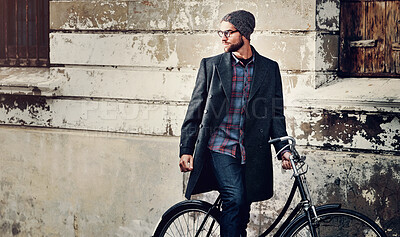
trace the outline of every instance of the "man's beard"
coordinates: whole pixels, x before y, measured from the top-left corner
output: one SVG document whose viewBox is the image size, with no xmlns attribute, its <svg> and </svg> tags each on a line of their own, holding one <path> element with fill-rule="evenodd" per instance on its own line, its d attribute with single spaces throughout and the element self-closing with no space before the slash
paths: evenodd
<svg viewBox="0 0 400 237">
<path fill-rule="evenodd" d="M 240 37 L 240 41 L 239 42 L 235 44 L 231 44 L 226 50 L 226 52 L 235 52 L 239 50 L 244 44 L 244 42 L 242 38 L 243 37 Z"/>
</svg>

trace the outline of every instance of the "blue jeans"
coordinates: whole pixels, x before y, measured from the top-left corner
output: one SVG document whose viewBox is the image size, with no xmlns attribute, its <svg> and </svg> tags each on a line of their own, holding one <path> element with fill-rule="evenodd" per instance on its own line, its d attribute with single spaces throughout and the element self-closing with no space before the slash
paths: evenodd
<svg viewBox="0 0 400 237">
<path fill-rule="evenodd" d="M 233 237 L 246 236 L 246 230 L 250 215 L 250 203 L 246 201 L 245 180 L 245 165 L 241 164 L 240 152 L 237 152 L 238 156 L 234 158 L 231 156 L 211 151 L 212 157 L 212 165 L 218 184 L 220 194 L 223 202 L 222 205 L 222 212 L 220 224 L 220 233 L 221 237 Z"/>
</svg>

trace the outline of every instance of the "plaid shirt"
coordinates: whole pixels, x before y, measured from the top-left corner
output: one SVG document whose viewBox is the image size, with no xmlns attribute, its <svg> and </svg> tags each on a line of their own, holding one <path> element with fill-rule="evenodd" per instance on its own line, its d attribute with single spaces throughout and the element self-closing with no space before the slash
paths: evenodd
<svg viewBox="0 0 400 237">
<path fill-rule="evenodd" d="M 254 55 L 250 62 L 246 65 L 242 65 L 244 64 L 232 54 L 233 58 L 232 63 L 233 74 L 232 81 L 232 88 L 230 105 L 228 114 L 224 118 L 218 128 L 211 136 L 207 147 L 212 151 L 236 157 L 237 146 L 239 145 L 242 159 L 241 163 L 244 164 L 246 160 L 246 155 L 244 147 L 244 129 L 245 113 L 252 79 L 254 70 Z"/>
</svg>

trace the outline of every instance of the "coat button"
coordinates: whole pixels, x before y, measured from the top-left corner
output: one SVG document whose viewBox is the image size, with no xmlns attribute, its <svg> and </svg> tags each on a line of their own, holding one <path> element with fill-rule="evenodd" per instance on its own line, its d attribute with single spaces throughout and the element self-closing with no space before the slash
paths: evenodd
<svg viewBox="0 0 400 237">
<path fill-rule="evenodd" d="M 263 129 L 259 129 L 260 133 L 263 133 Z"/>
<path fill-rule="evenodd" d="M 199 124 L 201 125 L 198 127 L 203 128 L 203 124 Z"/>
<path fill-rule="evenodd" d="M 262 145 L 259 145 L 259 148 L 262 149 Z"/>
<path fill-rule="evenodd" d="M 208 112 L 207 108 L 205 111 L 204 109 L 204 113 L 207 114 Z"/>
<path fill-rule="evenodd" d="M 211 99 L 212 97 L 211 93 L 208 97 L 209 98 Z"/>
</svg>

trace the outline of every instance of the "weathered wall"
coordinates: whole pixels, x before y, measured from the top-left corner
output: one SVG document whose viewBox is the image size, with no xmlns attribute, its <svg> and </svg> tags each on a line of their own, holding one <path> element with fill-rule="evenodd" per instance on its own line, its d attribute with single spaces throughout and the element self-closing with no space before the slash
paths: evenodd
<svg viewBox="0 0 400 237">
<path fill-rule="evenodd" d="M 2 236 L 109 236 L 150 236 L 159 218 L 168 207 L 182 199 L 183 176 L 177 171 L 176 158 L 178 138 L 153 137 L 101 132 L 80 132 L 63 130 L 8 127 L 1 127 L 0 132 L 0 141 L 2 148 L 0 174 L 0 207 L 1 225 L 0 232 Z M 400 182 L 400 158 L 389 155 L 324 151 L 319 149 L 302 148 L 301 152 L 306 155 L 310 168 L 308 177 L 315 203 L 340 202 L 347 208 L 355 209 L 368 215 L 392 233 L 399 233 L 399 218 L 395 211 L 399 208 L 399 199 L 397 187 L 392 185 Z M 271 200 L 253 204 L 252 209 L 251 222 L 249 226 L 250 236 L 254 236 L 270 224 L 285 202 L 292 183 L 291 173 L 281 171 L 279 161 L 275 160 L 275 196 Z M 203 195 L 197 198 L 213 201 L 214 195 Z"/>
<path fill-rule="evenodd" d="M 163 211 L 182 198 L 182 175 L 176 171 L 176 159 L 172 159 L 178 151 L 176 138 L 148 137 L 98 132 L 80 132 L 61 130 L 35 129 L 11 127 L 1 127 L 0 132 L 1 155 L 0 160 L 0 215 L 1 219 L 0 236 L 66 236 L 149 236 Z"/>
<path fill-rule="evenodd" d="M 14 228 L 24 234 L 95 236 L 100 234 L 93 226 L 102 226 L 105 235 L 136 236 L 149 236 L 161 213 L 173 203 L 182 199 L 183 180 L 177 166 L 177 147 L 180 128 L 194 83 L 197 68 L 202 57 L 221 53 L 220 40 L 216 34 L 219 20 L 227 12 L 237 9 L 247 9 L 255 14 L 257 21 L 252 43 L 260 53 L 279 62 L 282 74 L 289 134 L 296 137 L 306 153 L 315 171 L 309 174 L 316 190 L 314 194 L 319 203 L 339 200 L 373 217 L 394 236 L 400 234 L 398 229 L 400 212 L 398 207 L 399 191 L 388 187 L 399 187 L 398 171 L 400 143 L 400 99 L 398 95 L 400 80 L 380 78 L 338 78 L 336 74 L 338 65 L 339 0 L 231 1 L 224 0 L 216 1 L 155 0 L 151 1 L 50 1 L 50 61 L 52 65 L 49 69 L 25 68 L 0 68 L 0 124 L 23 125 L 53 129 L 32 129 L 4 126 L 0 127 L 1 137 L 2 165 L 0 172 L 2 180 L 0 210 L 3 221 L 2 235 L 11 236 Z M 254 204 L 251 228 L 254 234 L 277 212 L 274 203 L 283 203 L 286 190 L 280 187 L 289 174 L 281 174 L 277 163 L 277 200 Z M 112 213 L 98 208 L 98 203 L 108 203 L 112 208 Z M 83 194 L 76 192 L 90 186 L 98 194 L 87 192 Z M 82 167 L 88 167 L 92 175 L 82 174 Z M 49 191 L 44 194 L 39 192 L 50 182 Z M 113 171 L 119 169 L 123 172 L 123 178 Z M 141 169 L 137 169 L 136 163 L 143 164 Z M 18 176 L 22 166 L 23 170 L 23 177 Z M 30 182 L 37 183 L 32 189 Z M 59 217 L 67 220 L 57 222 Z"/>
</svg>

